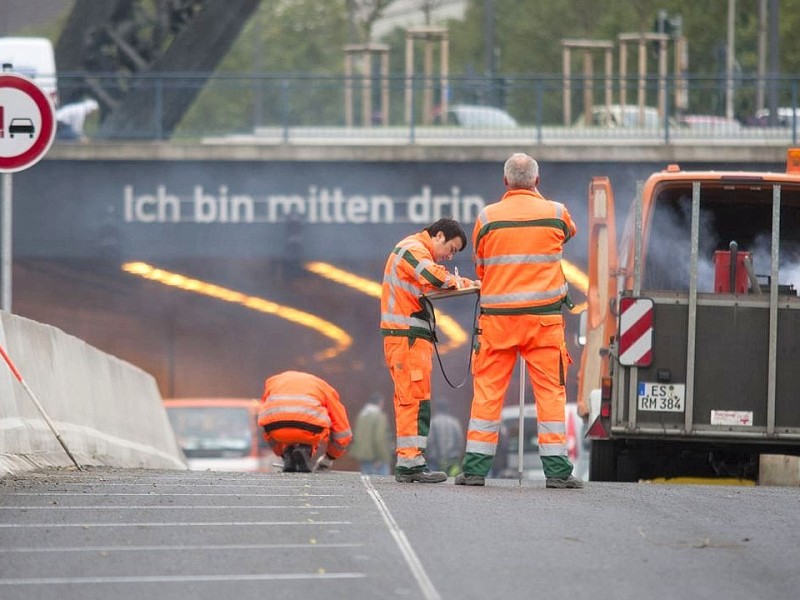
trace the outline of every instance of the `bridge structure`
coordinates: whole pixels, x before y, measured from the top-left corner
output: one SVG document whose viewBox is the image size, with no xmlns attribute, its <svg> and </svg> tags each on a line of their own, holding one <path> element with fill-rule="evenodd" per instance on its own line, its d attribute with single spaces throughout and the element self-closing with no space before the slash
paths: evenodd
<svg viewBox="0 0 800 600">
<path fill-rule="evenodd" d="M 315 371 L 338 387 L 354 415 L 372 391 L 391 397 L 392 384 L 383 362 L 379 323 L 379 293 L 384 261 L 395 242 L 444 215 L 459 218 L 469 235 L 479 210 L 502 195 L 502 164 L 511 153 L 524 150 L 540 160 L 542 193 L 567 205 L 578 225 L 579 235 L 567 245 L 565 257 L 579 274 L 586 262 L 586 190 L 591 176 L 606 174 L 613 180 L 619 206 L 635 197 L 637 181 L 673 162 L 685 168 L 745 168 L 784 169 L 785 146 L 552 145 L 507 140 L 504 144 L 394 145 L 329 141 L 311 144 L 103 142 L 57 143 L 35 168 L 15 175 L 13 313 L 55 326 L 152 374 L 162 396 L 260 396 L 265 376 L 289 368 Z M 453 383 L 465 378 L 475 309 L 470 297 L 441 302 L 439 322 L 440 342 L 443 368 Z M 472 388 L 451 389 L 437 367 L 434 377 L 434 395 L 450 397 L 458 415 L 467 418 Z M 567 314 L 569 349 L 577 362 L 581 349 L 574 340 L 579 315 Z M 466 276 L 474 272 L 468 248 L 450 263 Z M 572 297 L 580 304 L 585 286 L 577 276 L 571 283 Z M 574 372 L 568 377 L 571 397 L 575 394 Z"/>
</svg>

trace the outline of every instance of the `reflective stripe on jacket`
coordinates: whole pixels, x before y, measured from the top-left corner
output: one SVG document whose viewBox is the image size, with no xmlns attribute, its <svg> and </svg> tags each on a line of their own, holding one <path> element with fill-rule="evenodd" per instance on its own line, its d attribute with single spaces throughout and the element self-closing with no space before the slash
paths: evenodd
<svg viewBox="0 0 800 600">
<path fill-rule="evenodd" d="M 258 419 L 258 425 L 268 429 L 278 427 L 290 427 L 312 431 L 331 430 L 326 451 L 332 458 L 338 458 L 343 454 L 352 439 L 352 435 L 345 407 L 341 402 L 337 391 L 325 381 L 311 374 L 297 371 L 286 371 L 266 379 Z"/>
<path fill-rule="evenodd" d="M 481 311 L 485 314 L 534 314 L 559 313 L 563 303 L 568 302 L 568 287 L 561 265 L 563 245 L 576 234 L 576 227 L 565 205 L 543 198 L 537 191 L 515 189 L 507 192 L 499 201 L 484 208 L 477 218 L 473 232 L 474 255 L 477 276 L 481 281 Z"/>
<path fill-rule="evenodd" d="M 383 278 L 381 302 L 381 331 L 383 336 L 405 336 L 432 339 L 431 327 L 427 319 L 427 311 L 422 305 L 418 297 L 423 293 L 436 289 L 456 287 L 455 277 L 448 272 L 446 268 L 434 262 L 432 238 L 426 230 L 404 238 L 393 250 L 386 263 Z"/>
</svg>

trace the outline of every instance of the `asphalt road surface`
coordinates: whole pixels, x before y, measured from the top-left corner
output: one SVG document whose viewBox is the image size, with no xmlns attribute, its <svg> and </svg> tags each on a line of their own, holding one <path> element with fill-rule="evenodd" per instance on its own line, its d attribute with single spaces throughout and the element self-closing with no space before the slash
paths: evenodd
<svg viewBox="0 0 800 600">
<path fill-rule="evenodd" d="M 399 484 L 389 477 L 365 477 L 349 471 L 324 474 L 261 474 L 93 469 L 82 472 L 61 469 L 0 478 L 0 600 L 135 600 L 360 599 L 612 599 L 796 599 L 800 597 L 800 495 L 797 488 L 591 483 L 583 490 L 547 490 L 540 481 L 490 480 L 485 488 L 453 486 L 453 480 L 437 485 Z"/>
</svg>

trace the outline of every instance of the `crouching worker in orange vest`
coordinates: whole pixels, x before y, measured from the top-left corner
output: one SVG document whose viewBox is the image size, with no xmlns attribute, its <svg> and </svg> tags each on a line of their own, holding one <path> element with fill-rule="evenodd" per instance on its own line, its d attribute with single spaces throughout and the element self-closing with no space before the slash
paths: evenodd
<svg viewBox="0 0 800 600">
<path fill-rule="evenodd" d="M 346 410 L 340 400 L 338 392 L 324 380 L 311 374 L 297 371 L 285 371 L 266 379 L 258 417 L 258 425 L 262 427 L 264 438 L 275 453 L 283 458 L 283 472 L 305 472 L 329 470 L 335 460 L 343 455 L 353 438 Z M 316 454 L 319 444 L 327 441 L 327 447 L 312 466 L 312 457 Z"/>
<path fill-rule="evenodd" d="M 400 241 L 391 252 L 385 266 L 382 287 L 380 328 L 384 341 L 385 360 L 394 383 L 394 405 L 396 422 L 397 454 L 395 477 L 397 482 L 440 483 L 448 478 L 444 472 L 429 471 L 424 454 L 430 427 L 431 411 L 432 333 L 427 311 L 422 305 L 419 296 L 423 293 L 439 289 L 458 288 L 476 285 L 473 281 L 452 274 L 438 262 L 451 259 L 466 246 L 466 236 L 459 222 L 449 218 L 442 218 L 423 230 Z"/>
</svg>

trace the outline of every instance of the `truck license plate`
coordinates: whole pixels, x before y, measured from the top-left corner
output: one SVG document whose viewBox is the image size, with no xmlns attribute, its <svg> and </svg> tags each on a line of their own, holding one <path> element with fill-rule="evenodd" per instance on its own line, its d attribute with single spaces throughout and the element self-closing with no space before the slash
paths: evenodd
<svg viewBox="0 0 800 600">
<path fill-rule="evenodd" d="M 685 408 L 685 384 L 639 382 L 638 387 L 638 411 L 671 412 L 684 412 Z"/>
</svg>

